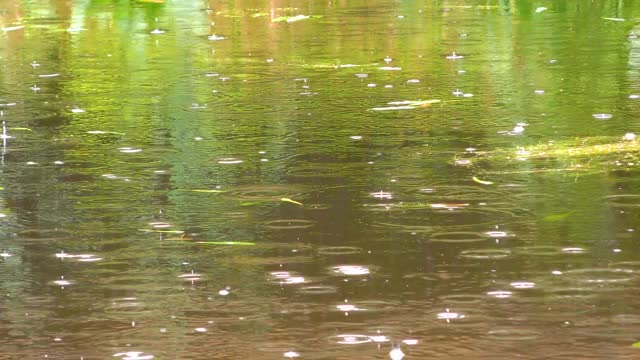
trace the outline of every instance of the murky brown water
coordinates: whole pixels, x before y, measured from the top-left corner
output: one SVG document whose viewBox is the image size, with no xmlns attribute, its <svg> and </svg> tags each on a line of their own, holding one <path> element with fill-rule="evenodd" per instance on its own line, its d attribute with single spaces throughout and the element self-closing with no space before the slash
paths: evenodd
<svg viewBox="0 0 640 360">
<path fill-rule="evenodd" d="M 317 2 L 191 1 L 139 2 L 27 0 L 0 2 L 0 108 L 3 127 L 0 161 L 0 357 L 10 359 L 282 359 L 459 359 L 629 359 L 640 355 L 632 345 L 640 340 L 640 198 L 638 126 L 640 122 L 640 41 L 635 36 L 640 4 L 636 1 L 519 1 Z"/>
</svg>

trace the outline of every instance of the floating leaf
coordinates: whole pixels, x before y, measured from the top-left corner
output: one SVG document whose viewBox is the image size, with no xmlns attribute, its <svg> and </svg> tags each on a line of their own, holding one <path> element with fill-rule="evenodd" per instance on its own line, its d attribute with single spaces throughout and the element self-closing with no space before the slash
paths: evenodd
<svg viewBox="0 0 640 360">
<path fill-rule="evenodd" d="M 9 130 L 22 131 L 32 131 L 32 129 L 31 128 L 23 127 L 9 127 Z"/>
<path fill-rule="evenodd" d="M 4 190 L 4 187 L 0 187 L 0 190 Z"/>
<path fill-rule="evenodd" d="M 284 202 L 286 202 L 302 206 L 304 205 L 300 202 L 293 200 L 289 198 L 281 198 L 280 200 Z"/>
<path fill-rule="evenodd" d="M 199 241 L 195 243 L 206 245 L 225 245 L 246 246 L 251 246 L 256 245 L 256 244 L 252 242 L 234 241 Z"/>
<path fill-rule="evenodd" d="M 485 185 L 489 185 L 493 184 L 493 182 L 484 180 L 482 180 L 474 176 L 473 178 L 472 178 L 474 182 Z"/>
<path fill-rule="evenodd" d="M 191 189 L 190 191 L 194 192 L 207 193 L 221 193 L 226 192 L 222 190 L 204 189 Z"/>
<path fill-rule="evenodd" d="M 635 348 L 640 348 L 640 340 L 639 342 L 633 343 L 631 346 Z"/>
<path fill-rule="evenodd" d="M 572 214 L 575 211 L 569 211 L 569 212 L 553 214 L 548 215 L 543 218 L 544 221 L 550 222 L 554 222 L 563 220 Z"/>
</svg>

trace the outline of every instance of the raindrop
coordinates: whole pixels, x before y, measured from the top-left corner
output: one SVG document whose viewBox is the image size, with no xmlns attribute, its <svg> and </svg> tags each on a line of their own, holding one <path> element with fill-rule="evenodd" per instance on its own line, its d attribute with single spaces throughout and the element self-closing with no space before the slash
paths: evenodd
<svg viewBox="0 0 640 360">
<path fill-rule="evenodd" d="M 289 351 L 287 352 L 286 352 L 282 355 L 286 358 L 295 358 L 300 357 L 300 354 L 297 352 L 293 351 Z"/>
<path fill-rule="evenodd" d="M 353 265 L 342 265 L 336 266 L 331 268 L 332 272 L 335 273 L 349 276 L 353 276 L 366 275 L 370 274 L 370 270 L 367 266 Z"/>
<path fill-rule="evenodd" d="M 369 336 L 364 335 L 352 334 L 343 334 L 335 336 L 334 336 L 330 338 L 331 340 L 336 342 L 339 344 L 345 344 L 352 345 L 359 344 L 368 343 L 372 341 Z"/>
<path fill-rule="evenodd" d="M 504 249 L 479 249 L 475 250 L 465 250 L 460 253 L 460 257 L 471 259 L 501 259 L 509 257 L 511 255 L 511 251 Z"/>
<path fill-rule="evenodd" d="M 377 199 L 392 199 L 393 197 L 392 193 L 388 192 L 385 192 L 381 190 L 382 191 L 371 193 L 369 195 Z"/>
<path fill-rule="evenodd" d="M 231 288 L 228 287 L 224 288 L 220 290 L 219 290 L 218 294 L 221 296 L 226 296 L 230 294 L 230 289 Z"/>
<path fill-rule="evenodd" d="M 112 356 L 116 357 L 120 357 L 124 360 L 145 360 L 152 359 L 155 357 L 152 355 L 146 355 L 142 352 L 136 351 L 128 351 L 130 352 L 117 353 Z"/>
<path fill-rule="evenodd" d="M 534 282 L 522 281 L 515 281 L 517 282 L 512 282 L 511 281 L 510 286 L 516 289 L 530 289 L 535 287 L 536 286 Z"/>
<path fill-rule="evenodd" d="M 597 114 L 592 114 L 593 118 L 600 120 L 607 120 L 612 118 L 613 116 L 612 114 L 604 113 L 595 113 Z"/>
<path fill-rule="evenodd" d="M 391 351 L 389 352 L 389 356 L 391 360 L 401 360 L 403 359 L 405 355 L 398 344 L 394 344 L 392 347 Z"/>
<path fill-rule="evenodd" d="M 219 164 L 236 164 L 243 163 L 243 160 L 235 158 L 223 158 L 218 161 Z"/>
<path fill-rule="evenodd" d="M 461 59 L 465 57 L 463 55 L 459 55 L 454 52 L 452 52 L 452 54 L 446 56 L 446 59 L 452 60 Z"/>
<path fill-rule="evenodd" d="M 58 280 L 53 281 L 52 284 L 59 286 L 60 286 L 63 288 L 66 286 L 70 286 L 74 282 L 64 279 L 64 276 L 60 276 L 60 279 Z"/>
<path fill-rule="evenodd" d="M 462 319 L 465 318 L 465 315 L 456 312 L 452 312 L 448 309 L 445 309 L 445 312 L 441 312 L 437 314 L 437 319 L 449 321 L 452 320 Z"/>
<path fill-rule="evenodd" d="M 636 94 L 632 94 L 627 97 L 630 99 L 640 99 L 640 95 Z"/>
<path fill-rule="evenodd" d="M 217 41 L 224 40 L 225 38 L 224 36 L 220 36 L 213 34 L 207 37 L 207 39 L 211 41 Z"/>
<path fill-rule="evenodd" d="M 498 291 L 493 291 L 487 292 L 487 295 L 492 297 L 499 298 L 508 298 L 512 296 L 513 294 L 513 293 L 509 291 L 497 290 Z"/>
</svg>

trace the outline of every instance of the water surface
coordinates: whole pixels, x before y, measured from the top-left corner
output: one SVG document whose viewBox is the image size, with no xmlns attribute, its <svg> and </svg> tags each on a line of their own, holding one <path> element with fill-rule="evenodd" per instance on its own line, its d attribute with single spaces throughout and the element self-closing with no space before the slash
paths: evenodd
<svg viewBox="0 0 640 360">
<path fill-rule="evenodd" d="M 483 1 L 344 2 L 92 1 L 27 0 L 0 4 L 0 111 L 3 127 L 0 160 L 0 345 L 6 358 L 239 359 L 400 359 L 395 343 L 407 359 L 498 358 L 553 359 L 633 358 L 640 331 L 640 257 L 637 244 L 640 206 L 637 133 L 640 86 L 639 2 Z"/>
</svg>

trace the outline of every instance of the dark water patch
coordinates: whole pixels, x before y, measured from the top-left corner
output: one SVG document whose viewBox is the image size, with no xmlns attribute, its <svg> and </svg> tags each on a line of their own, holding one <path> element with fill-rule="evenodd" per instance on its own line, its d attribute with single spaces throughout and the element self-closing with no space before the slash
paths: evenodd
<svg viewBox="0 0 640 360">
<path fill-rule="evenodd" d="M 300 219 L 282 219 L 276 220 L 269 221 L 262 223 L 262 226 L 267 229 L 275 231 L 280 230 L 296 230 L 307 229 L 312 227 L 316 225 L 315 221 Z"/>
<path fill-rule="evenodd" d="M 363 253 L 363 249 L 358 247 L 350 246 L 329 246 L 325 247 L 322 247 L 317 250 L 317 253 L 320 255 L 334 256 L 353 255 L 359 254 Z"/>
<path fill-rule="evenodd" d="M 299 199 L 306 191 L 294 186 L 282 185 L 249 185 L 251 186 L 233 187 L 235 188 L 224 189 L 222 195 L 234 199 L 250 201 L 278 201 L 283 198 Z"/>
<path fill-rule="evenodd" d="M 501 327 L 492 329 L 487 332 L 487 336 L 491 341 L 510 342 L 521 342 L 537 340 L 544 335 L 539 331 L 534 330 L 521 327 L 522 328 L 514 327 Z"/>
<path fill-rule="evenodd" d="M 443 243 L 460 244 L 471 243 L 484 242 L 489 240 L 489 238 L 486 234 L 470 232 L 446 232 L 444 233 L 435 233 L 430 236 L 429 239 L 430 242 Z"/>
<path fill-rule="evenodd" d="M 620 194 L 618 195 L 610 195 L 603 197 L 606 204 L 613 208 L 631 208 L 640 207 L 640 195 L 630 194 Z"/>
<path fill-rule="evenodd" d="M 577 269 L 564 271 L 561 278 L 564 281 L 574 282 L 579 284 L 596 285 L 614 284 L 627 283 L 640 280 L 639 274 L 636 270 L 621 268 L 589 268 L 585 269 Z"/>
<path fill-rule="evenodd" d="M 486 301 L 486 297 L 482 295 L 476 294 L 453 294 L 449 295 L 446 295 L 439 297 L 439 301 L 444 305 L 448 307 L 452 307 L 465 306 L 469 307 L 474 306 L 478 306 L 482 304 Z"/>
<path fill-rule="evenodd" d="M 61 229 L 26 229 L 19 231 L 16 235 L 23 241 L 45 241 L 66 240 L 72 238 L 73 234 L 69 231 Z"/>
</svg>

